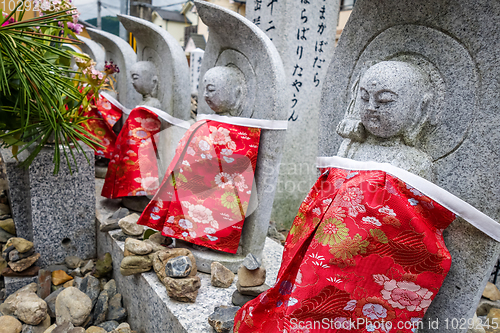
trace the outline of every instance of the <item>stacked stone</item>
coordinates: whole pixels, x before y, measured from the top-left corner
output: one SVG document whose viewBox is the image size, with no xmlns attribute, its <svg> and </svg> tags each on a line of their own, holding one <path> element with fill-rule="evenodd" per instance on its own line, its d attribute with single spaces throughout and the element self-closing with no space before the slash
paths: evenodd
<svg viewBox="0 0 500 333">
<path fill-rule="evenodd" d="M 142 273 L 151 270 L 153 263 L 152 258 L 153 248 L 152 241 L 148 242 L 139 240 L 132 238 L 127 238 L 125 241 L 124 257 L 121 263 L 120 268 L 120 273 L 125 276 Z"/>
<path fill-rule="evenodd" d="M 475 315 L 472 327 L 467 333 L 495 333 L 500 331 L 498 327 L 496 327 L 495 323 L 500 323 L 500 292 L 496 285 L 490 282 L 488 282 L 484 290 L 478 306 L 476 310 L 476 317 Z"/>
<path fill-rule="evenodd" d="M 201 279 L 196 275 L 197 271 L 196 261 L 190 250 L 183 248 L 173 248 L 171 249 L 166 249 L 154 253 L 153 258 L 153 267 L 159 279 L 165 286 L 169 297 L 178 301 L 194 303 L 198 294 L 198 291 L 201 286 Z"/>
<path fill-rule="evenodd" d="M 2 261 L 0 265 L 3 269 L 1 273 L 3 276 L 14 277 L 30 277 L 38 275 L 39 267 L 35 265 L 35 264 L 40 257 L 40 253 L 35 253 L 34 244 L 31 242 L 22 238 L 14 237 L 10 237 L 7 241 L 2 250 Z"/>
<path fill-rule="evenodd" d="M 257 258 L 252 254 L 248 254 L 244 260 L 237 273 L 238 277 L 237 284 L 236 282 L 237 289 L 233 294 L 232 299 L 233 305 L 241 306 L 250 300 L 255 298 L 263 292 L 270 288 L 265 282 L 266 276 L 266 271 Z"/>
</svg>

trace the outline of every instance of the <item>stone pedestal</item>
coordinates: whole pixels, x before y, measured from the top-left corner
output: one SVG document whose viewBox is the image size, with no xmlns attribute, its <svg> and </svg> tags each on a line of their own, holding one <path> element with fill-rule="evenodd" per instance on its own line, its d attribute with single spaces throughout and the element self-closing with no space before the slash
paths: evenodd
<svg viewBox="0 0 500 333">
<path fill-rule="evenodd" d="M 53 175 L 53 149 L 44 147 L 28 169 L 19 169 L 17 161 L 13 159 L 9 150 L 2 150 L 2 155 L 6 165 L 6 171 L 9 184 L 9 198 L 18 236 L 33 241 L 37 252 L 41 254 L 39 264 L 43 267 L 53 264 L 63 262 L 66 256 L 73 255 L 83 258 L 95 257 L 96 252 L 95 229 L 95 184 L 94 153 L 89 147 L 85 147 L 87 158 L 80 152 L 74 151 L 78 169 L 71 158 L 71 172 L 63 156 L 58 175 Z"/>
</svg>

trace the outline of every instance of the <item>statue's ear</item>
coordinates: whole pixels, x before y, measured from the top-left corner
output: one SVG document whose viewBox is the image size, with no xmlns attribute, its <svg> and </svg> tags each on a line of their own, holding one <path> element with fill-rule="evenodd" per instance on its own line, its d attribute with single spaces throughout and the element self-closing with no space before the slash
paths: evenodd
<svg viewBox="0 0 500 333">
<path fill-rule="evenodd" d="M 406 144 L 410 146 L 415 146 L 420 135 L 425 125 L 428 121 L 430 116 L 429 113 L 430 110 L 429 105 L 433 97 L 433 93 L 425 93 L 422 98 L 415 113 L 414 120 L 405 132 L 403 138 Z"/>
</svg>

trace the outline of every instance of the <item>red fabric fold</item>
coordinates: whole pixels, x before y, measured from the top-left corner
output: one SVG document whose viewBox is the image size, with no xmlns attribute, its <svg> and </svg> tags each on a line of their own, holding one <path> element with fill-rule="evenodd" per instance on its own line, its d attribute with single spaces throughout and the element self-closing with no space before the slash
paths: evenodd
<svg viewBox="0 0 500 333">
<path fill-rule="evenodd" d="M 179 143 L 175 156 L 170 164 L 159 190 L 139 219 L 138 223 L 162 231 L 163 235 L 180 239 L 202 246 L 230 253 L 236 253 L 251 194 L 260 138 L 260 129 L 241 126 L 210 120 L 201 120 L 191 126 Z"/>
<path fill-rule="evenodd" d="M 402 181 L 382 171 L 348 171 L 336 168 L 326 168 L 302 204 L 287 238 L 282 263 L 275 286 L 243 306 L 236 315 L 234 333 L 259 332 L 400 332 L 411 332 L 422 318 L 441 286 L 450 268 L 451 257 L 443 241 L 442 232 L 455 218 L 454 214 Z"/>
</svg>

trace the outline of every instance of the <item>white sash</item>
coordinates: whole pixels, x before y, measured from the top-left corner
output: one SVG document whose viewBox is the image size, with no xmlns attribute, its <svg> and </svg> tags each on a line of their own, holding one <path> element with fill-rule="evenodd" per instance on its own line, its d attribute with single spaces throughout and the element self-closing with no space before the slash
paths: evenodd
<svg viewBox="0 0 500 333">
<path fill-rule="evenodd" d="M 276 130 L 286 130 L 288 123 L 286 120 L 274 120 L 258 119 L 238 117 L 221 116 L 216 114 L 197 114 L 197 120 L 212 120 L 224 123 L 240 126 L 244 126 L 248 127 L 265 129 Z"/>
<path fill-rule="evenodd" d="M 390 174 L 410 185 L 452 212 L 460 216 L 474 226 L 495 240 L 500 242 L 500 224 L 475 208 L 471 205 L 431 182 L 407 171 L 386 163 L 381 163 L 369 161 L 367 162 L 357 161 L 336 156 L 334 157 L 317 157 L 317 168 L 323 168 L 334 167 L 343 169 L 354 170 L 380 170 Z"/>
</svg>

